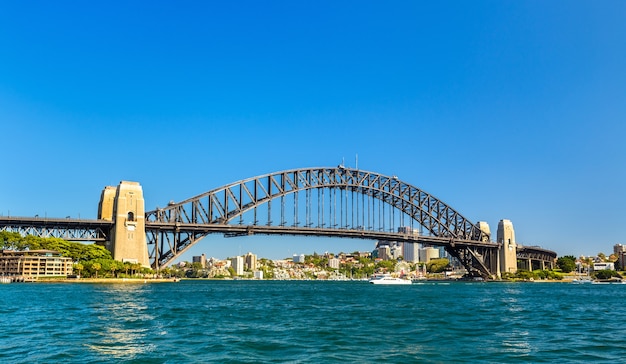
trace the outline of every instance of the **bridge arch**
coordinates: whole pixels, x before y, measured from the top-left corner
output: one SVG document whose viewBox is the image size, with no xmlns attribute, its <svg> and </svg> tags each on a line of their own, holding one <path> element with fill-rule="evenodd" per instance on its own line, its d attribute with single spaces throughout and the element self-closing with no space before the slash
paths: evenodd
<svg viewBox="0 0 626 364">
<path fill-rule="evenodd" d="M 401 225 L 400 220 L 407 219 L 407 225 L 418 225 L 427 230 L 431 236 L 470 241 L 490 241 L 479 228 L 450 206 L 426 192 L 393 176 L 338 166 L 330 167 L 294 169 L 257 176 L 226 185 L 178 203 L 171 203 L 165 207 L 146 212 L 146 228 L 150 255 L 155 267 L 166 265 L 208 234 L 218 232 L 234 235 L 254 232 L 288 234 L 360 236 L 367 237 L 381 236 L 384 240 L 385 233 L 395 237 L 395 228 Z M 271 210 L 274 202 L 279 202 L 279 213 Z M 293 211 L 293 215 L 285 214 L 285 210 Z M 285 199 L 290 197 L 290 201 L 285 206 Z M 396 224 L 396 211 L 400 215 Z M 337 225 L 337 214 L 341 217 Z M 337 192 L 340 200 L 338 208 Z"/>
</svg>

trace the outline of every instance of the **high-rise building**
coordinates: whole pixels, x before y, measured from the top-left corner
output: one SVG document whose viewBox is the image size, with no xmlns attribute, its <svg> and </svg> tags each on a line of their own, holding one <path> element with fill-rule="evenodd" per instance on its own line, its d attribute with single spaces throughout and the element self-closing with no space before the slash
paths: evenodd
<svg viewBox="0 0 626 364">
<path fill-rule="evenodd" d="M 245 261 L 244 268 L 252 271 L 256 270 L 257 264 L 257 255 L 254 254 L 250 252 L 249 252 L 244 256 Z"/>
<path fill-rule="evenodd" d="M 418 243 L 414 243 L 406 242 L 404 243 L 403 244 L 403 254 L 404 260 L 408 262 L 415 263 L 419 261 L 419 254 L 420 244 Z"/>
<path fill-rule="evenodd" d="M 377 246 L 378 259 L 379 258 L 383 260 L 387 260 L 391 259 L 391 255 L 390 248 L 388 242 L 379 242 Z"/>
<path fill-rule="evenodd" d="M 203 269 L 207 268 L 206 267 L 206 264 L 207 262 L 205 254 L 200 255 L 202 256 L 193 256 L 192 258 L 192 262 L 195 263 L 200 263 Z"/>
<path fill-rule="evenodd" d="M 617 257 L 619 266 L 622 270 L 626 269 L 626 246 L 621 244 L 617 244 L 615 245 L 614 246 L 614 253 Z"/>
<path fill-rule="evenodd" d="M 426 248 L 419 249 L 419 262 L 428 263 L 430 260 L 439 258 L 439 249 L 438 249 L 434 247 L 424 247 Z"/>
<path fill-rule="evenodd" d="M 305 255 L 303 254 L 297 255 L 299 254 L 294 254 L 293 257 L 293 262 L 296 263 L 305 263 Z"/>
<path fill-rule="evenodd" d="M 500 251 L 500 271 L 502 272 L 517 273 L 517 257 L 515 235 L 512 222 L 506 219 L 502 219 L 498 224 L 497 237 L 497 242 L 501 244 Z"/>
<path fill-rule="evenodd" d="M 398 242 L 392 242 L 390 245 L 390 253 L 391 259 L 397 260 L 398 259 L 402 256 L 403 256 L 403 244 Z"/>
<path fill-rule="evenodd" d="M 232 257 L 231 262 L 232 266 L 235 271 L 236 275 L 241 276 L 239 275 L 243 275 L 244 271 L 244 258 L 241 256 L 237 256 L 233 258 Z"/>
</svg>

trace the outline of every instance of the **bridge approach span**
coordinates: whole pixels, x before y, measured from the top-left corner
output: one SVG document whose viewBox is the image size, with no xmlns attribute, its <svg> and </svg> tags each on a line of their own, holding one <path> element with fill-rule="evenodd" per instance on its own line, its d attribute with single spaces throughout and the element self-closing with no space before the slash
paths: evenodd
<svg viewBox="0 0 626 364">
<path fill-rule="evenodd" d="M 103 242 L 108 240 L 110 232 L 114 222 L 102 220 L 65 218 L 17 217 L 8 217 L 0 216 L 0 230 L 16 232 L 23 236 L 30 235 L 47 238 L 52 237 L 59 238 L 70 241 L 97 242 Z"/>
</svg>

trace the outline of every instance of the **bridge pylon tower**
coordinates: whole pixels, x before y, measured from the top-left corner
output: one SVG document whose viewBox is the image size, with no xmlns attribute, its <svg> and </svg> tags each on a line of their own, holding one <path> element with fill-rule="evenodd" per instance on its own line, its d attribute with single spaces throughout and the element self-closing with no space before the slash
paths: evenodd
<svg viewBox="0 0 626 364">
<path fill-rule="evenodd" d="M 145 267 L 150 267 L 148 249 L 146 241 L 145 222 L 145 206 L 142 188 L 138 182 L 123 181 L 117 186 L 106 186 L 102 192 L 98 210 L 98 219 L 114 222 L 108 240 L 104 246 L 111 252 L 113 259 L 125 262 L 138 263 Z"/>
<path fill-rule="evenodd" d="M 497 243 L 500 244 L 500 272 L 503 273 L 507 272 L 513 274 L 517 273 L 517 247 L 515 239 L 515 234 L 512 222 L 507 219 L 503 219 L 498 222 L 497 237 Z"/>
</svg>

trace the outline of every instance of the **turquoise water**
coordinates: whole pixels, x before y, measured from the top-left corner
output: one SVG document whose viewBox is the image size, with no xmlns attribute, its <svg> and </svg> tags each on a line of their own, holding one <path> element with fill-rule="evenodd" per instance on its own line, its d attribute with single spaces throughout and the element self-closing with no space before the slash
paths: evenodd
<svg viewBox="0 0 626 364">
<path fill-rule="evenodd" d="M 626 357 L 625 329 L 626 319 L 626 285 L 574 285 L 562 283 L 429 283 L 406 286 L 381 286 L 357 282 L 281 281 L 184 281 L 177 283 L 141 284 L 95 284 L 29 283 L 0 285 L 0 363 L 110 362 L 145 363 L 206 363 L 210 362 L 249 363 L 269 362 L 282 363 L 383 362 L 392 363 L 558 363 L 623 362 Z"/>
</svg>

